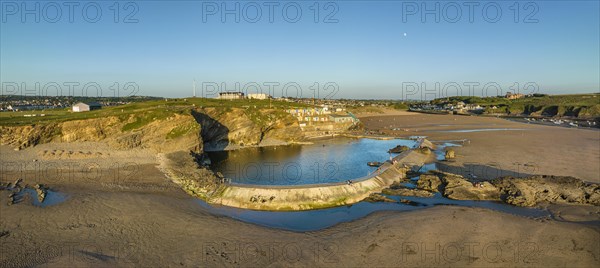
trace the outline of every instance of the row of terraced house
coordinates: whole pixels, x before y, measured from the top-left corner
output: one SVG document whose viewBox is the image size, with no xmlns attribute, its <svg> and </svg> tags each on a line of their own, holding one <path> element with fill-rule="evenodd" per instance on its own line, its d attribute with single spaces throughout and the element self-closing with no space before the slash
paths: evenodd
<svg viewBox="0 0 600 268">
<path fill-rule="evenodd" d="M 345 108 L 332 108 L 325 106 L 326 107 L 302 108 L 297 108 L 287 109 L 286 112 L 296 117 L 298 121 L 302 124 L 308 122 L 328 122 L 339 123 L 354 122 L 358 120 L 351 115 L 345 112 Z"/>
</svg>

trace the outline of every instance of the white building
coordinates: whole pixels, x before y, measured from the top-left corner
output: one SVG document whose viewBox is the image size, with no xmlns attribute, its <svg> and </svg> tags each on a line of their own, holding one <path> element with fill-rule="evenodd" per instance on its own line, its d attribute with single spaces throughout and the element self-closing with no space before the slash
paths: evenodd
<svg viewBox="0 0 600 268">
<path fill-rule="evenodd" d="M 87 103 L 79 102 L 81 103 L 74 104 L 72 107 L 72 111 L 74 112 L 78 112 L 89 111 L 94 110 L 101 109 L 101 105 L 100 104 L 96 102 L 91 102 Z"/>
<path fill-rule="evenodd" d="M 271 98 L 271 96 L 267 94 L 263 93 L 251 93 L 246 96 L 250 99 L 257 99 L 262 100 Z"/>
<path fill-rule="evenodd" d="M 331 121 L 335 123 L 339 123 L 354 122 L 354 118 L 351 116 L 347 114 L 333 114 L 329 115 L 329 121 Z"/>
<path fill-rule="evenodd" d="M 219 95 L 218 99 L 243 99 L 244 97 L 244 93 L 240 92 L 220 92 Z"/>
</svg>

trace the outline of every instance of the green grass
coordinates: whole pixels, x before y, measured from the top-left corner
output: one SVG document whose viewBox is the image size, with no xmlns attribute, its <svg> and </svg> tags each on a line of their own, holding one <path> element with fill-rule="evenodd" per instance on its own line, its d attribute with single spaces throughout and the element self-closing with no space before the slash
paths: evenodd
<svg viewBox="0 0 600 268">
<path fill-rule="evenodd" d="M 166 135 L 166 139 L 175 139 L 177 138 L 185 135 L 192 132 L 197 133 L 199 129 L 199 125 L 197 124 L 185 124 L 187 125 L 178 126 L 174 128 Z"/>
<path fill-rule="evenodd" d="M 455 102 L 462 101 L 468 104 L 470 103 L 484 105 L 502 105 L 525 104 L 548 105 L 562 105 L 585 106 L 593 105 L 599 103 L 600 94 L 570 94 L 568 95 L 546 95 L 534 97 L 530 97 L 511 100 L 501 97 L 486 97 L 464 96 L 437 99 L 431 102 L 434 103 L 444 103 L 447 99 L 451 102 Z"/>
<path fill-rule="evenodd" d="M 407 110 L 409 109 L 409 105 L 403 102 L 398 102 L 400 103 L 394 103 L 392 106 L 392 108 L 399 110 Z"/>
<path fill-rule="evenodd" d="M 124 130 L 132 130 L 143 126 L 155 119 L 160 119 L 168 117 L 176 113 L 182 113 L 192 108 L 211 107 L 219 107 L 221 112 L 225 113 L 235 107 L 240 108 L 255 109 L 270 108 L 282 110 L 297 107 L 308 107 L 308 105 L 302 104 L 279 101 L 259 100 L 224 100 L 199 98 L 183 99 L 153 100 L 132 103 L 124 105 L 108 107 L 103 107 L 102 109 L 88 112 L 72 112 L 71 109 L 56 109 L 38 110 L 14 112 L 0 112 L 0 126 L 12 126 L 56 123 L 68 121 L 116 116 L 123 120 L 127 120 L 134 114 L 136 118 L 134 122 L 125 125 Z M 24 117 L 29 114 L 34 114 L 39 115 L 34 117 Z M 45 116 L 38 116 L 45 113 Z"/>
<path fill-rule="evenodd" d="M 140 112 L 135 114 L 135 121 L 128 123 L 123 126 L 122 131 L 126 131 L 133 130 L 140 128 L 156 120 L 162 120 L 175 114 L 182 114 L 186 112 L 185 110 L 181 109 L 174 109 L 171 107 L 156 107 L 158 108 Z"/>
<path fill-rule="evenodd" d="M 433 104 L 456 103 L 461 101 L 467 104 L 477 104 L 487 107 L 486 113 L 503 113 L 520 114 L 543 113 L 558 113 L 558 115 L 567 115 L 580 114 L 584 116 L 600 116 L 600 94 L 570 94 L 568 95 L 541 95 L 511 100 L 501 97 L 463 97 L 465 96 L 436 99 L 432 101 Z M 496 109 L 492 109 L 491 106 L 496 106 Z"/>
</svg>

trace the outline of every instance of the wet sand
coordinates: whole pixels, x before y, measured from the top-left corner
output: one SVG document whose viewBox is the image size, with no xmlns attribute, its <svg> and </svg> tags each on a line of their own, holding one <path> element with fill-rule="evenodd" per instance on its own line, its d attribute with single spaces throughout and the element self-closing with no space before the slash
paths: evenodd
<svg viewBox="0 0 600 268">
<path fill-rule="evenodd" d="M 442 168 L 448 171 L 464 175 L 473 174 L 482 179 L 490 179 L 502 176 L 524 176 L 532 174 L 542 174 L 566 176 L 572 176 L 587 181 L 600 183 L 600 131 L 593 129 L 581 129 L 514 122 L 500 118 L 451 115 L 439 115 L 415 113 L 407 113 L 403 115 L 390 114 L 378 115 L 358 115 L 368 131 L 376 131 L 388 135 L 400 137 L 419 136 L 428 136 L 430 140 L 469 140 L 464 146 L 455 148 L 458 157 L 453 161 L 443 163 Z M 482 131 L 468 132 L 474 130 L 486 130 Z"/>
<path fill-rule="evenodd" d="M 600 229 L 597 224 L 568 222 L 599 219 L 600 211 L 595 207 L 586 207 L 575 214 L 559 213 L 561 221 L 545 218 L 536 219 L 512 215 L 480 208 L 442 206 L 411 212 L 378 212 L 361 219 L 318 231 L 301 233 L 262 227 L 209 213 L 158 170 L 155 156 L 146 151 L 114 151 L 96 143 L 47 144 L 16 152 L 5 146 L 0 146 L 0 159 L 3 167 L 0 182 L 13 182 L 18 176 L 24 179 L 24 184 L 46 183 L 51 189 L 67 195 L 67 200 L 57 205 L 39 208 L 26 201 L 8 206 L 8 191 L 0 191 L 0 267 L 99 267 L 108 266 L 131 267 L 198 267 L 269 266 L 318 267 L 413 266 L 417 267 L 442 266 L 504 267 L 509 266 L 590 267 L 600 265 Z M 470 138 L 471 144 L 456 150 L 460 158 L 451 165 L 458 165 L 472 158 L 485 162 L 486 158 L 470 153 L 494 152 L 499 160 L 503 153 L 524 157 L 527 151 L 510 152 L 511 148 L 526 150 L 540 148 L 499 145 L 493 140 L 520 141 L 519 134 L 486 132 L 460 133 L 430 132 L 435 139 Z M 597 132 L 590 131 L 570 139 L 567 134 L 558 134 L 568 142 L 552 144 L 555 148 L 578 143 L 597 144 Z M 420 131 L 401 135 L 417 135 L 427 130 L 422 123 L 436 124 L 435 120 L 419 116 L 403 116 L 402 127 L 411 126 Z M 491 121 L 500 125 L 504 120 L 464 117 L 457 120 L 461 125 L 441 128 L 457 129 Z M 53 149 L 83 152 L 82 158 L 70 158 L 65 155 L 41 158 Z M 579 154 L 557 154 L 569 157 L 598 157 L 588 149 L 583 149 Z M 544 139 L 527 136 L 535 144 L 548 144 L 553 135 L 548 134 Z M 85 158 L 86 150 L 99 152 L 110 157 Z M 581 177 L 592 180 L 598 171 L 580 170 Z M 567 174 L 571 169 L 552 167 Z M 541 128 L 519 124 L 520 128 Z M 553 164 L 544 160 L 540 166 Z M 368 127 L 373 124 L 364 119 Z"/>
</svg>

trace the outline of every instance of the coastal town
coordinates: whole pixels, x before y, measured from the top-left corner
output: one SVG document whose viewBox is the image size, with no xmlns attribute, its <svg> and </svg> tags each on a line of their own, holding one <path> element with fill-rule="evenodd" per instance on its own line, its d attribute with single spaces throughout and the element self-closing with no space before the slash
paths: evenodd
<svg viewBox="0 0 600 268">
<path fill-rule="evenodd" d="M 221 92 L 213 99 L 217 100 L 244 101 L 265 101 L 287 103 L 286 107 L 279 108 L 295 117 L 302 128 L 306 127 L 333 124 L 356 124 L 360 121 L 351 111 L 361 109 L 372 109 L 391 108 L 421 113 L 485 116 L 501 117 L 526 123 L 553 125 L 567 127 L 598 128 L 600 123 L 593 116 L 578 116 L 590 109 L 586 107 L 571 107 L 559 108 L 555 106 L 544 107 L 536 104 L 537 99 L 549 97 L 543 94 L 514 94 L 508 91 L 505 95 L 485 99 L 474 97 L 453 97 L 441 98 L 428 101 L 379 100 L 325 99 L 281 97 L 276 97 L 263 93 Z M 61 110 L 65 109 L 74 112 L 86 111 L 148 100 L 160 100 L 164 98 L 139 96 L 112 98 L 71 97 L 66 96 L 52 97 L 14 96 L 6 95 L 0 97 L 0 112 L 16 112 L 33 111 L 21 115 L 25 117 L 46 116 L 45 111 Z M 518 102 L 532 103 L 534 104 L 524 104 L 523 108 L 515 110 L 511 105 Z M 598 98 L 598 93 L 580 97 L 592 100 Z"/>
<path fill-rule="evenodd" d="M 158 99 L 156 98 L 143 96 L 121 97 L 94 97 L 72 96 L 33 96 L 11 95 L 0 95 L 0 112 L 13 112 L 26 111 L 56 109 L 72 109 L 73 105 L 82 102 L 95 102 L 103 106 L 115 106 L 127 104 L 132 102 L 136 102 L 154 99 Z"/>
</svg>

